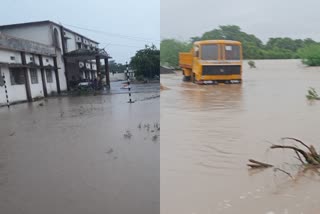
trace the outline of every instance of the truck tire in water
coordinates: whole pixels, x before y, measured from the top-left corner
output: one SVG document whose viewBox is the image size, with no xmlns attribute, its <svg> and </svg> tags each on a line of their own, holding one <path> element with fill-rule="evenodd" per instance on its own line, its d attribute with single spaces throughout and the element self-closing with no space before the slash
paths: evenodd
<svg viewBox="0 0 320 214">
<path fill-rule="evenodd" d="M 183 79 L 183 81 L 188 82 L 192 81 L 191 80 L 191 77 L 189 76 L 184 76 Z"/>
</svg>

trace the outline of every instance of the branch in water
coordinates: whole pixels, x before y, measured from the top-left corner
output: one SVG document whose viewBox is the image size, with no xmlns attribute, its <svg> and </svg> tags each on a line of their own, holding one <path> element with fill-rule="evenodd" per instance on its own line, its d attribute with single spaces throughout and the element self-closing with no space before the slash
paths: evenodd
<svg viewBox="0 0 320 214">
<path fill-rule="evenodd" d="M 288 172 L 282 169 L 278 168 L 274 168 L 275 173 L 276 171 L 280 171 L 286 174 L 293 179 L 294 179 L 292 175 Z"/>
<path fill-rule="evenodd" d="M 278 145 L 274 145 L 269 148 L 274 149 L 278 148 L 287 149 L 291 149 L 301 154 L 305 159 L 307 163 L 314 165 L 319 165 L 320 163 L 310 154 L 309 154 L 303 150 L 295 147 L 293 146 L 286 146 Z"/>
<path fill-rule="evenodd" d="M 258 161 L 252 159 L 248 159 L 250 160 L 248 161 L 252 163 L 246 164 L 252 168 L 264 168 L 273 167 L 273 165 L 272 165 Z"/>
</svg>

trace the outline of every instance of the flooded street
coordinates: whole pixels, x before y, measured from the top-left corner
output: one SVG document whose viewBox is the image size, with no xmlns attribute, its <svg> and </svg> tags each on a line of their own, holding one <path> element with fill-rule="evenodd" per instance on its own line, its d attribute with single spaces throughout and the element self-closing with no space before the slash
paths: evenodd
<svg viewBox="0 0 320 214">
<path fill-rule="evenodd" d="M 305 96 L 309 87 L 313 87 L 320 92 L 320 68 L 307 68 L 297 60 L 270 60 L 260 61 L 256 60 L 256 69 L 249 69 L 246 61 L 244 64 L 243 85 L 229 85 L 203 86 L 182 82 L 182 74 L 169 74 L 161 76 L 161 83 L 170 89 L 161 91 L 161 214 L 213 214 L 217 213 L 232 214 L 236 213 L 287 214 L 320 214 L 320 177 L 318 171 L 310 170 L 303 172 L 299 166 L 300 162 L 295 157 L 295 152 L 289 151 L 268 149 L 273 143 L 293 145 L 290 141 L 281 141 L 281 137 L 295 137 L 315 146 L 320 151 L 319 117 L 320 111 L 320 101 L 311 102 L 307 100 Z M 250 158 L 270 163 L 290 173 L 294 179 L 282 172 L 271 169 L 257 170 L 250 170 L 246 165 Z"/>
<path fill-rule="evenodd" d="M 63 213 L 74 214 L 126 214 L 142 214 L 159 213 L 160 200 L 159 191 L 159 164 L 160 136 L 159 119 L 160 112 L 159 95 L 159 83 L 155 86 L 145 85 L 148 90 L 142 90 L 143 86 L 139 86 L 139 93 L 133 93 L 132 98 L 137 101 L 133 104 L 128 104 L 128 94 L 120 94 L 97 96 L 51 98 L 45 101 L 15 105 L 9 110 L 5 108 L 0 108 L 0 212 L 4 214 L 38 214 L 42 213 L 51 214 Z"/>
</svg>

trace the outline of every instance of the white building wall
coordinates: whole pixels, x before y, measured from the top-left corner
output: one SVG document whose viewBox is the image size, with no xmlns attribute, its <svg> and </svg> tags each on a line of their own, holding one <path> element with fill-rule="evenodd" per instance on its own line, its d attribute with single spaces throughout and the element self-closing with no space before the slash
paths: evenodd
<svg viewBox="0 0 320 214">
<path fill-rule="evenodd" d="M 25 54 L 26 58 L 26 62 L 27 64 L 31 62 L 33 62 L 38 65 L 40 65 L 39 58 L 38 56 L 34 54 L 27 53 Z M 29 58 L 32 57 L 33 59 L 33 61 Z"/>
<path fill-rule="evenodd" d="M 29 78 L 30 86 L 32 97 L 32 98 L 36 98 L 43 97 L 44 95 L 43 88 L 42 84 L 41 73 L 40 69 L 35 69 L 37 70 L 38 82 L 39 83 L 33 84 L 32 85 L 30 71 L 28 68 L 28 74 Z"/>
<path fill-rule="evenodd" d="M 67 89 L 67 83 L 65 73 L 65 67 L 62 56 L 60 55 L 61 56 L 57 56 L 57 64 L 59 68 L 58 70 L 60 86 L 60 90 L 62 91 L 66 91 Z"/>
<path fill-rule="evenodd" d="M 42 25 L 35 25 L 20 27 L 14 28 L 10 28 L 1 30 L 2 32 L 15 37 L 22 38 L 28 40 L 35 41 L 44 44 L 48 45 L 52 45 L 52 37 L 50 36 L 48 36 L 51 32 L 49 25 L 44 24 Z"/>
<path fill-rule="evenodd" d="M 0 50 L 0 62 L 11 63 L 21 63 L 21 54 L 19 52 L 6 50 Z M 11 60 L 11 56 L 14 56 L 15 58 L 15 60 Z"/>
<path fill-rule="evenodd" d="M 54 70 L 52 70 L 52 74 L 53 82 L 49 83 L 47 80 L 46 71 L 45 72 L 45 77 L 47 89 L 47 92 L 50 96 L 50 93 L 55 92 L 57 92 L 56 82 L 56 78 L 55 75 Z M 48 66 L 49 65 L 53 66 L 54 65 L 53 58 L 49 57 L 45 57 L 44 60 L 44 66 Z M 59 76 L 60 78 L 60 75 Z"/>
<path fill-rule="evenodd" d="M 25 84 L 19 85 L 11 85 L 9 69 L 10 68 L 2 66 L 1 68 L 1 72 L 5 74 L 5 78 L 6 82 L 8 95 L 9 101 L 10 102 L 24 101 L 27 100 Z M 0 104 L 6 104 L 5 89 L 4 85 L 3 87 L 0 87 Z"/>
<path fill-rule="evenodd" d="M 75 34 L 68 31 L 65 31 L 65 36 L 69 38 L 67 41 L 67 52 L 73 51 L 77 49 L 76 40 L 76 36 Z"/>
</svg>

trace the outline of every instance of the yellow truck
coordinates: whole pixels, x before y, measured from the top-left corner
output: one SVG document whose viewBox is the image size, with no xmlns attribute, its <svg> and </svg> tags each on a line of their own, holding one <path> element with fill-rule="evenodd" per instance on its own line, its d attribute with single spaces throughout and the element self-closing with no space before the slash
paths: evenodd
<svg viewBox="0 0 320 214">
<path fill-rule="evenodd" d="M 179 65 L 182 69 L 185 81 L 191 81 L 195 83 L 202 84 L 232 83 L 241 83 L 242 79 L 242 47 L 241 43 L 237 41 L 225 40 L 206 40 L 194 42 L 193 47 L 190 52 L 185 52 L 179 53 Z"/>
</svg>

